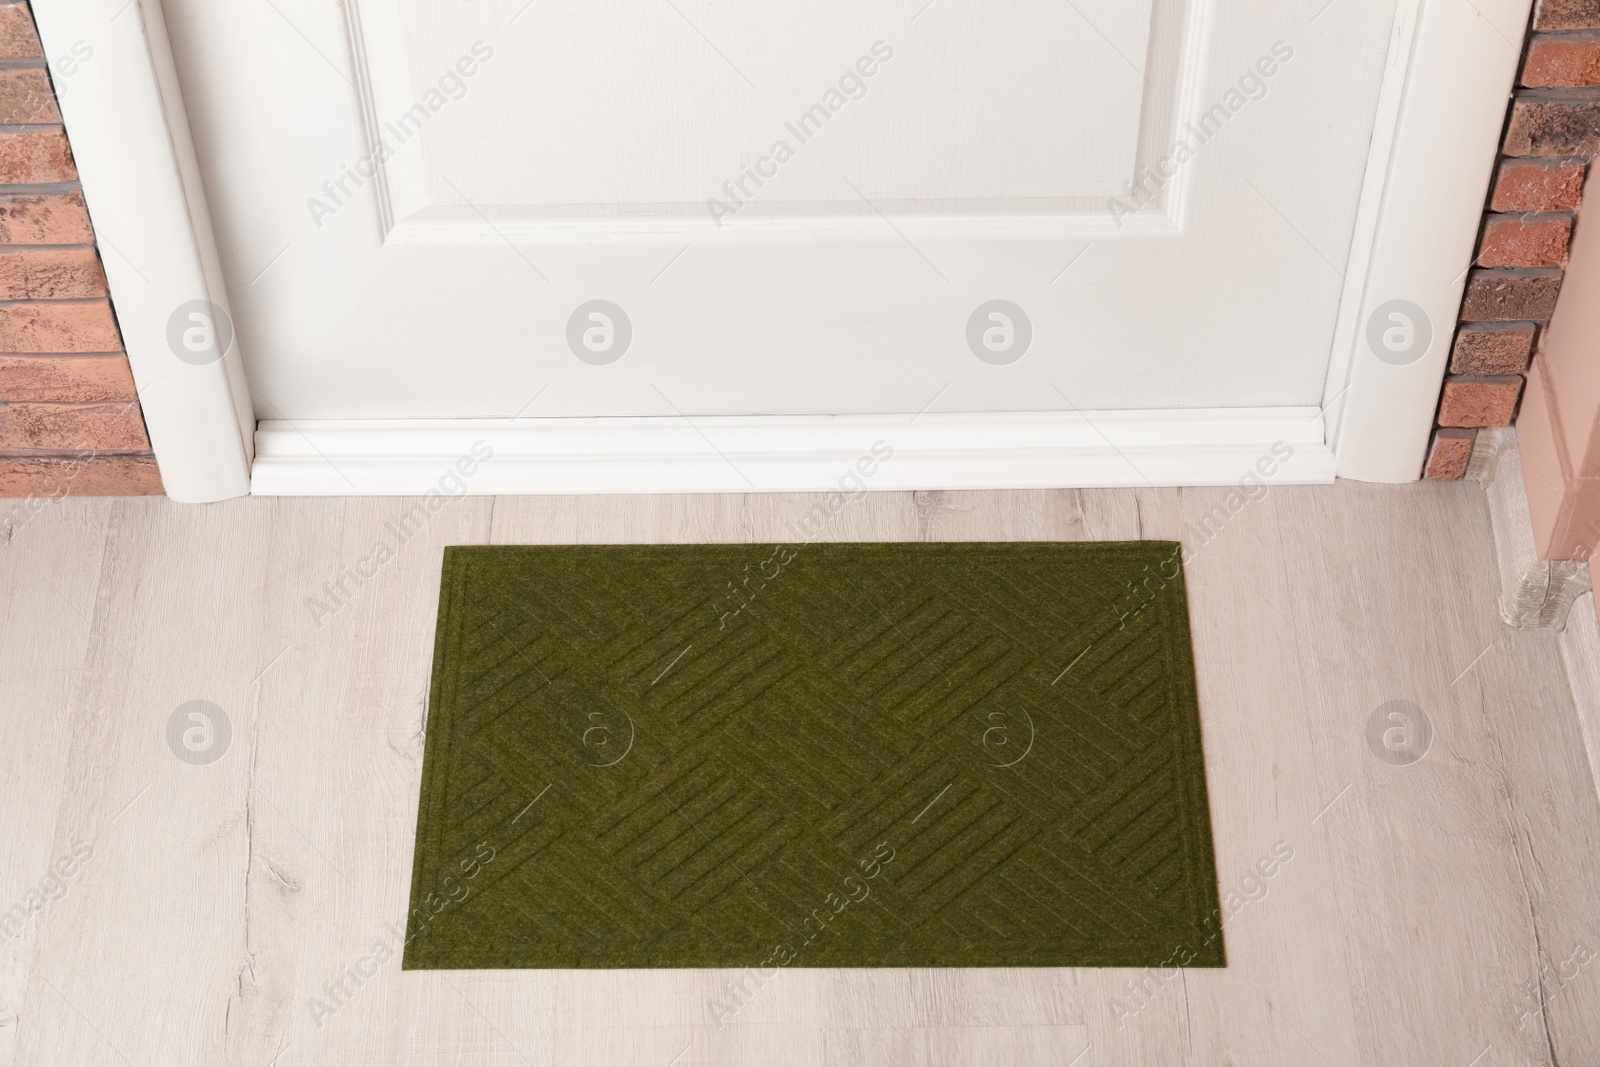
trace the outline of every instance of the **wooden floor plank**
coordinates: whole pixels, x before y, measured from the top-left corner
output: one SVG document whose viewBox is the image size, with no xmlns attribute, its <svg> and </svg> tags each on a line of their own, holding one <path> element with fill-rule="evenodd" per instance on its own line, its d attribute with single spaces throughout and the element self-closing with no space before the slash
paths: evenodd
<svg viewBox="0 0 1600 1067">
<path fill-rule="evenodd" d="M 0 842 L 0 1063 L 12 1063 L 27 999 L 40 924 L 83 876 L 80 859 L 86 845 L 91 863 L 94 842 L 59 824 L 70 752 L 78 726 L 86 716 L 83 700 L 93 697 L 85 683 L 106 658 L 117 654 L 98 637 L 95 609 L 107 525 L 114 506 L 105 500 L 71 507 L 41 500 L 10 501 L 0 533 L 0 647 L 5 663 L 0 672 L 0 708 L 4 708 L 4 743 L 0 745 L 0 810 L 6 814 Z"/>
<path fill-rule="evenodd" d="M 1336 859 L 1338 912 L 1347 948 L 1363 1062 L 1571 1063 L 1593 1061 L 1600 1014 L 1600 975 L 1570 984 L 1566 1004 L 1520 1017 L 1518 985 L 1537 975 L 1536 959 L 1570 951 L 1600 898 L 1599 812 L 1552 633 L 1508 630 L 1497 620 L 1495 568 L 1489 539 L 1461 535 L 1486 526 L 1482 496 L 1471 487 L 1426 483 L 1409 490 L 1342 484 L 1337 495 L 1296 491 L 1306 502 L 1286 516 L 1284 531 L 1290 543 L 1312 544 L 1338 529 L 1341 552 L 1306 553 L 1303 577 L 1293 588 L 1294 620 L 1328 656 L 1308 663 L 1312 691 L 1327 695 L 1317 727 L 1317 765 L 1325 791 L 1352 782 L 1348 795 L 1324 821 Z M 1366 733 L 1373 713 L 1395 700 L 1411 701 L 1431 723 L 1432 743 L 1425 758 L 1400 766 L 1377 757 Z M 1562 870 L 1555 879 L 1535 875 L 1530 854 Z M 1547 1013 L 1555 1039 L 1544 1039 Z"/>
</svg>

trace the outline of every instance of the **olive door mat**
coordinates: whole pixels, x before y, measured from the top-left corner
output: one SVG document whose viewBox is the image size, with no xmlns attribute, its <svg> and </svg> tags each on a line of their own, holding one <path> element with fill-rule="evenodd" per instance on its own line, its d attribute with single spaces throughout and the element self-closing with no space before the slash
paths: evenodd
<svg viewBox="0 0 1600 1067">
<path fill-rule="evenodd" d="M 914 967 L 1224 965 L 1185 591 L 1174 542 L 448 547 L 444 558 L 404 964 L 406 968 Z"/>
</svg>

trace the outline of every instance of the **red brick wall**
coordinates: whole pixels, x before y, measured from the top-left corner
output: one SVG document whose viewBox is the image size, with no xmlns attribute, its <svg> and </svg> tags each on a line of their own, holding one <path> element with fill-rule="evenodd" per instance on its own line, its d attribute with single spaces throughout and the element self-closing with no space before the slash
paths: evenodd
<svg viewBox="0 0 1600 1067">
<path fill-rule="evenodd" d="M 66 495 L 143 495 L 163 492 L 106 286 L 103 271 L 47 68 L 27 3 L 0 2 L 0 496 L 45 498 Z"/>
<path fill-rule="evenodd" d="M 1521 73 L 1508 110 L 1501 159 L 1493 181 L 1451 351 L 1425 472 L 1428 478 L 1455 479 L 1463 477 L 1478 428 L 1512 424 L 1528 366 L 1557 300 L 1587 166 L 1600 151 L 1600 0 L 1538 0 L 1525 44 Z"/>
</svg>

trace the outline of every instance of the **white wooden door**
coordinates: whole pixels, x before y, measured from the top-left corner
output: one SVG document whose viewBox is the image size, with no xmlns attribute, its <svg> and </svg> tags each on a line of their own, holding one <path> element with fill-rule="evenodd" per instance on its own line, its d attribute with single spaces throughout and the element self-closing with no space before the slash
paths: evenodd
<svg viewBox="0 0 1600 1067">
<path fill-rule="evenodd" d="M 815 0 L 787 5 L 679 0 L 487 0 L 444 4 L 405 0 L 266 0 L 235 5 L 169 0 L 166 11 L 223 260 L 232 312 L 260 418 L 325 419 L 885 413 L 1317 406 L 1320 401 L 1394 13 L 1393 0 L 1338 4 L 1312 22 L 1315 5 L 1197 0 Z"/>
<path fill-rule="evenodd" d="M 49 52 L 93 36 L 102 63 L 82 70 L 63 102 L 158 458 L 180 498 L 204 500 L 239 492 L 254 441 L 254 491 L 368 492 L 419 489 L 441 459 L 492 438 L 497 471 L 473 491 L 826 488 L 841 456 L 862 456 L 892 428 L 897 460 L 875 488 L 1231 482 L 1265 461 L 1267 479 L 1326 480 L 1334 471 L 1387 481 L 1415 478 L 1493 151 L 1529 0 L 1308 0 L 1287 5 L 1260 0 L 814 0 L 786 7 L 701 0 L 462 0 L 261 0 L 220 6 L 196 0 L 38 0 Z M 1376 350 L 1396 305 L 1418 311 L 1415 351 Z"/>
</svg>

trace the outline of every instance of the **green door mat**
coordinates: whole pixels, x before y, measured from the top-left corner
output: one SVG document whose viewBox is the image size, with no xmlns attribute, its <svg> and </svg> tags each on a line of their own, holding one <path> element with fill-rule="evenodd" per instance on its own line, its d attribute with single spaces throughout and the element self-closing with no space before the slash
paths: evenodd
<svg viewBox="0 0 1600 1067">
<path fill-rule="evenodd" d="M 916 967 L 1224 965 L 1185 592 L 1175 542 L 452 547 L 445 550 L 404 965 L 408 968 Z"/>
</svg>

